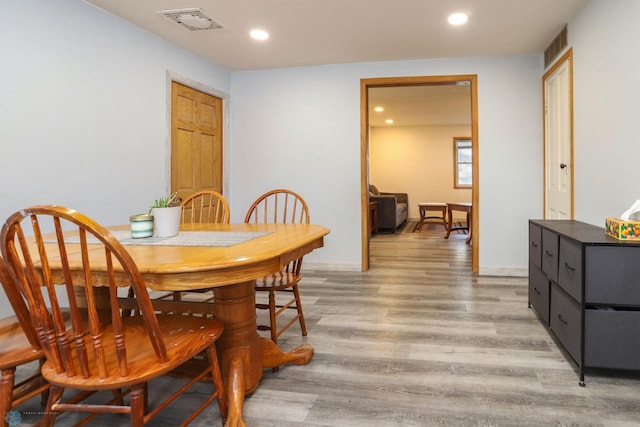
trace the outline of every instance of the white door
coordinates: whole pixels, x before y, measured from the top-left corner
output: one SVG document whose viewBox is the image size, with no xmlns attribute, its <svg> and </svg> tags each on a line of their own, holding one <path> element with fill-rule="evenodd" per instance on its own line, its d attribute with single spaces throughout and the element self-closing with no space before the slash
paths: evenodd
<svg viewBox="0 0 640 427">
<path fill-rule="evenodd" d="M 545 219 L 573 219 L 573 150 L 572 146 L 573 132 L 572 91 L 572 66 L 571 51 L 568 51 L 544 77 L 544 125 L 545 133 L 544 137 L 545 167 Z"/>
</svg>

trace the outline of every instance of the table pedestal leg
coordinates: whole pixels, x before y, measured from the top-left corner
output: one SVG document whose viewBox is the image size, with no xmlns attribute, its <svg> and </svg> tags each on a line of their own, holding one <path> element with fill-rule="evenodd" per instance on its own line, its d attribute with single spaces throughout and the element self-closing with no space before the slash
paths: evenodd
<svg viewBox="0 0 640 427">
<path fill-rule="evenodd" d="M 242 416 L 244 396 L 257 388 L 261 378 L 263 368 L 271 368 L 287 364 L 294 364 L 301 365 L 309 363 L 313 355 L 313 349 L 311 345 L 306 344 L 299 347 L 290 352 L 285 352 L 280 349 L 269 339 L 260 337 L 257 332 L 254 281 L 232 285 L 214 288 L 216 318 L 224 324 L 223 333 L 216 343 L 224 383 L 227 384 L 228 410 L 227 427 L 245 426 Z"/>
<path fill-rule="evenodd" d="M 314 354 L 314 350 L 312 346 L 308 344 L 304 344 L 289 352 L 284 352 L 272 341 L 267 338 L 261 338 L 262 346 L 262 364 L 263 368 L 274 368 L 286 364 L 305 365 L 309 363 Z"/>
<path fill-rule="evenodd" d="M 215 304 L 215 317 L 224 324 L 223 333 L 216 343 L 216 346 L 220 360 L 223 379 L 228 379 L 230 371 L 238 366 L 242 366 L 244 370 L 244 390 L 248 392 L 252 391 L 257 387 L 262 375 L 260 338 L 257 332 L 256 319 L 254 281 L 233 285 L 214 288 Z M 232 359 L 242 359 L 242 365 L 237 362 L 231 363 Z"/>
<path fill-rule="evenodd" d="M 244 380 L 244 369 L 242 357 L 232 357 L 230 361 L 230 365 L 228 381 L 228 416 L 224 427 L 245 427 L 245 424 L 242 418 L 242 411 L 245 391 L 243 386 Z"/>
<path fill-rule="evenodd" d="M 256 389 L 262 376 L 261 355 L 261 345 L 256 324 L 255 298 L 254 281 L 220 287 L 214 289 L 216 319 L 222 322 L 224 326 L 223 332 L 216 345 L 222 373 L 223 381 L 227 386 L 228 406 L 228 416 L 225 426 L 233 427 L 246 425 L 242 419 L 242 411 L 245 394 Z"/>
</svg>

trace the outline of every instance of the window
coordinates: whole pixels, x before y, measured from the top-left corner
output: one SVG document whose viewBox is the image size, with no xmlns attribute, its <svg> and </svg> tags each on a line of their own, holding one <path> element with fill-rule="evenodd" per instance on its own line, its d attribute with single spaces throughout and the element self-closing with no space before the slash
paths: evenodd
<svg viewBox="0 0 640 427">
<path fill-rule="evenodd" d="M 454 188 L 472 188 L 472 141 L 470 137 L 454 137 Z"/>
</svg>

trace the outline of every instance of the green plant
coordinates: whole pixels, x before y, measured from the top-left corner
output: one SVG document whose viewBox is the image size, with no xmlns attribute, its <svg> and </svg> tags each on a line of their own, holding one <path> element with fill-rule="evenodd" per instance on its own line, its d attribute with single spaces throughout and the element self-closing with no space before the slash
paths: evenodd
<svg viewBox="0 0 640 427">
<path fill-rule="evenodd" d="M 174 193 L 168 196 L 163 198 L 155 199 L 154 203 L 150 206 L 150 209 L 157 208 L 164 208 L 168 207 L 177 206 L 179 205 L 179 201 L 176 200 L 177 196 L 177 192 L 174 192 Z"/>
</svg>

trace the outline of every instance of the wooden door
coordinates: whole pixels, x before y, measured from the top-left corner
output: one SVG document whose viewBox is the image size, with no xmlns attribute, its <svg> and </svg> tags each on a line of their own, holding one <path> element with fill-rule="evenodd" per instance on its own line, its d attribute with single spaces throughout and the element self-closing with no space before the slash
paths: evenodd
<svg viewBox="0 0 640 427">
<path fill-rule="evenodd" d="M 183 198 L 199 190 L 214 190 L 222 193 L 223 162 L 222 157 L 222 99 L 193 89 L 176 82 L 172 82 L 171 147 L 171 192 L 178 192 L 178 196 Z"/>
<path fill-rule="evenodd" d="M 568 51 L 545 75 L 543 79 L 544 91 L 544 110 L 545 192 L 545 219 L 573 219 L 573 125 L 572 92 L 572 68 L 571 51 Z"/>
</svg>

